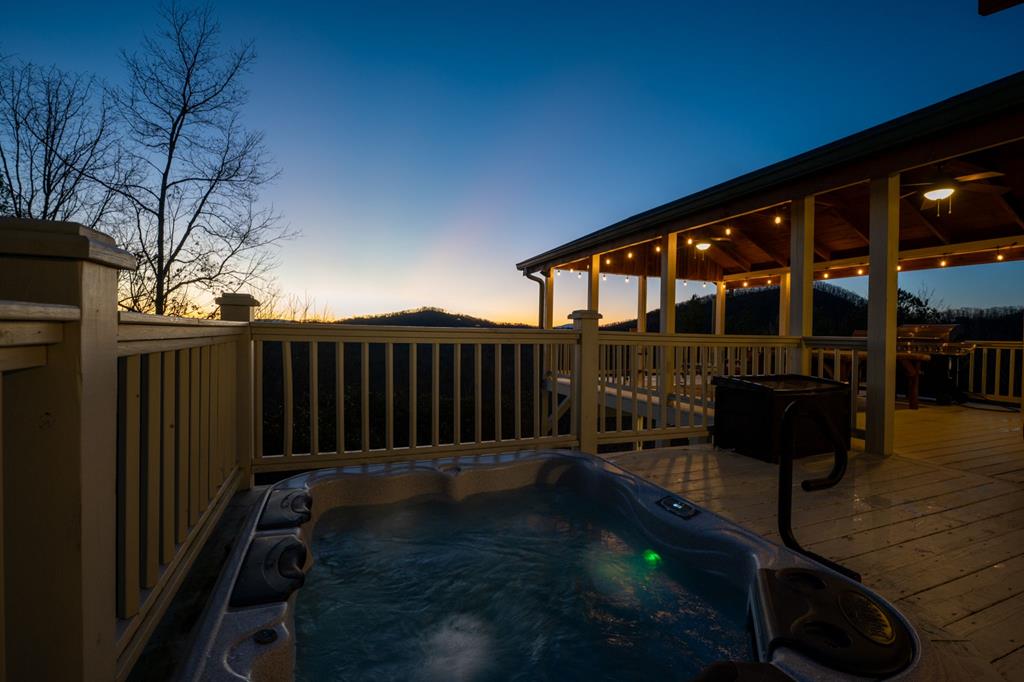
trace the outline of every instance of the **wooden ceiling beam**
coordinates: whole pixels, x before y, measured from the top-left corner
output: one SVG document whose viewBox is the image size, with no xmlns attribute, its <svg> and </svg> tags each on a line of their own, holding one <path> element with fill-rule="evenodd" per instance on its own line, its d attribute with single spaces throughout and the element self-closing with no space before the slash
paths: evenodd
<svg viewBox="0 0 1024 682">
<path fill-rule="evenodd" d="M 1017 226 L 1024 230 L 1024 211 L 1015 197 L 1001 194 L 995 196 L 1000 206 Z"/>
<path fill-rule="evenodd" d="M 738 253 L 733 244 L 729 242 L 718 241 L 712 243 L 712 249 L 717 248 L 721 250 L 725 255 L 734 261 L 739 267 L 748 272 L 751 268 L 751 262 Z"/>
<path fill-rule="evenodd" d="M 712 245 L 707 251 L 703 252 L 705 256 L 710 258 L 723 269 L 733 267 L 737 267 L 741 269 L 746 269 L 723 249 L 722 249 L 718 243 L 712 243 Z"/>
<path fill-rule="evenodd" d="M 944 244 L 949 244 L 953 239 L 945 227 L 935 223 L 925 216 L 922 211 L 905 197 L 901 197 L 900 202 L 901 206 L 905 207 L 908 211 L 917 216 L 920 221 L 925 225 L 928 230 Z"/>
<path fill-rule="evenodd" d="M 743 239 L 764 257 L 782 266 L 788 265 L 788 258 L 784 259 L 781 255 L 768 250 L 768 249 L 752 238 L 749 234 L 735 228 L 733 228 L 733 236 Z"/>
<path fill-rule="evenodd" d="M 830 196 L 827 201 L 819 202 L 820 204 L 841 222 L 848 227 L 862 240 L 865 245 L 869 244 L 869 235 L 868 230 L 865 224 L 866 218 L 855 214 L 846 202 L 834 196 Z"/>
</svg>

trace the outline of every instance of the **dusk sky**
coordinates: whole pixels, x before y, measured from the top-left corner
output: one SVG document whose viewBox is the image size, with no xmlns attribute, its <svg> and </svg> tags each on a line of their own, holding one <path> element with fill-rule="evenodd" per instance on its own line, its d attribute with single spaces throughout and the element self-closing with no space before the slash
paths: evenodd
<svg viewBox="0 0 1024 682">
<path fill-rule="evenodd" d="M 279 280 L 284 291 L 309 294 L 339 318 L 430 305 L 498 320 L 536 322 L 537 287 L 514 268 L 516 262 L 627 216 L 798 153 L 1024 68 L 1024 6 L 979 18 L 974 0 L 887 2 L 580 3 L 533 2 L 298 3 L 216 2 L 227 44 L 253 38 L 260 56 L 249 78 L 248 126 L 262 130 L 283 175 L 264 195 L 302 235 L 280 249 Z M 134 49 L 155 21 L 156 4 L 111 1 L 102 3 L 6 3 L 0 53 L 98 75 L 114 85 L 123 78 L 119 49 Z M 925 286 L 947 306 L 1024 305 L 1024 263 L 1009 263 L 902 274 L 900 286 L 915 291 Z M 632 317 L 636 286 L 610 276 L 600 299 L 606 320 Z M 585 302 L 583 285 L 559 278 L 556 321 Z M 866 278 L 841 282 L 865 294 Z"/>
</svg>

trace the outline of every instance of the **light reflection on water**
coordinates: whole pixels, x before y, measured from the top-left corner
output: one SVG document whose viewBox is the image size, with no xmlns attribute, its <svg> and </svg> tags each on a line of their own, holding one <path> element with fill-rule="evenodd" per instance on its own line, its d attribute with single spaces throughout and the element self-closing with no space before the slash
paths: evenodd
<svg viewBox="0 0 1024 682">
<path fill-rule="evenodd" d="M 424 681 L 577 680 L 686 679 L 714 660 L 749 658 L 742 598 L 722 599 L 703 581 L 667 557 L 660 563 L 644 560 L 644 544 L 621 523 L 567 492 L 531 490 L 474 497 L 460 504 L 437 502 L 331 511 L 321 519 L 314 542 L 315 565 L 297 599 L 297 677 L 301 680 L 420 680 Z"/>
</svg>

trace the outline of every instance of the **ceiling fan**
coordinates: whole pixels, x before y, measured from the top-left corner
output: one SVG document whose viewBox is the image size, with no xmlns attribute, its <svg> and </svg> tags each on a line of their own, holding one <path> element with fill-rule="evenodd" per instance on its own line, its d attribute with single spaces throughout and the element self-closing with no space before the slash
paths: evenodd
<svg viewBox="0 0 1024 682">
<path fill-rule="evenodd" d="M 905 198 L 920 192 L 925 200 L 938 201 L 950 198 L 957 191 L 985 193 L 1000 195 L 1009 191 L 1009 187 L 980 181 L 1003 176 L 1004 173 L 996 171 L 983 171 L 954 176 L 940 170 L 933 178 L 925 182 L 904 183 L 903 187 L 920 187 L 925 189 L 918 189 L 902 194 L 900 198 Z"/>
</svg>

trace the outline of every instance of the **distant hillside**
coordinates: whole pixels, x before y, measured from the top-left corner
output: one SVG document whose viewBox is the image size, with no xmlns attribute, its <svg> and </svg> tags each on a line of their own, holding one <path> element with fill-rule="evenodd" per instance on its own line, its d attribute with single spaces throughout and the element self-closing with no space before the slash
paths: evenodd
<svg viewBox="0 0 1024 682">
<path fill-rule="evenodd" d="M 1020 339 L 1024 325 L 1021 308 L 960 309 L 940 310 L 932 307 L 926 298 L 901 290 L 899 295 L 898 324 L 925 323 L 955 323 L 961 325 L 962 337 L 978 340 Z M 813 304 L 813 334 L 846 336 L 867 327 L 867 299 L 835 285 L 819 282 L 814 285 Z M 778 288 L 753 288 L 730 291 L 728 296 L 726 332 L 732 334 L 778 334 Z M 699 296 L 695 294 L 688 300 L 677 304 L 676 331 L 688 333 L 712 333 L 714 294 Z M 634 329 L 637 323 L 634 319 L 605 325 L 605 329 L 619 331 Z M 647 314 L 647 330 L 659 332 L 659 310 Z"/>
<path fill-rule="evenodd" d="M 449 312 L 439 308 L 428 307 L 402 311 L 377 315 L 350 318 L 337 321 L 337 324 L 404 326 L 445 327 L 464 328 L 468 327 L 487 328 L 523 328 L 529 325 L 514 323 L 501 323 L 466 315 Z"/>
</svg>

